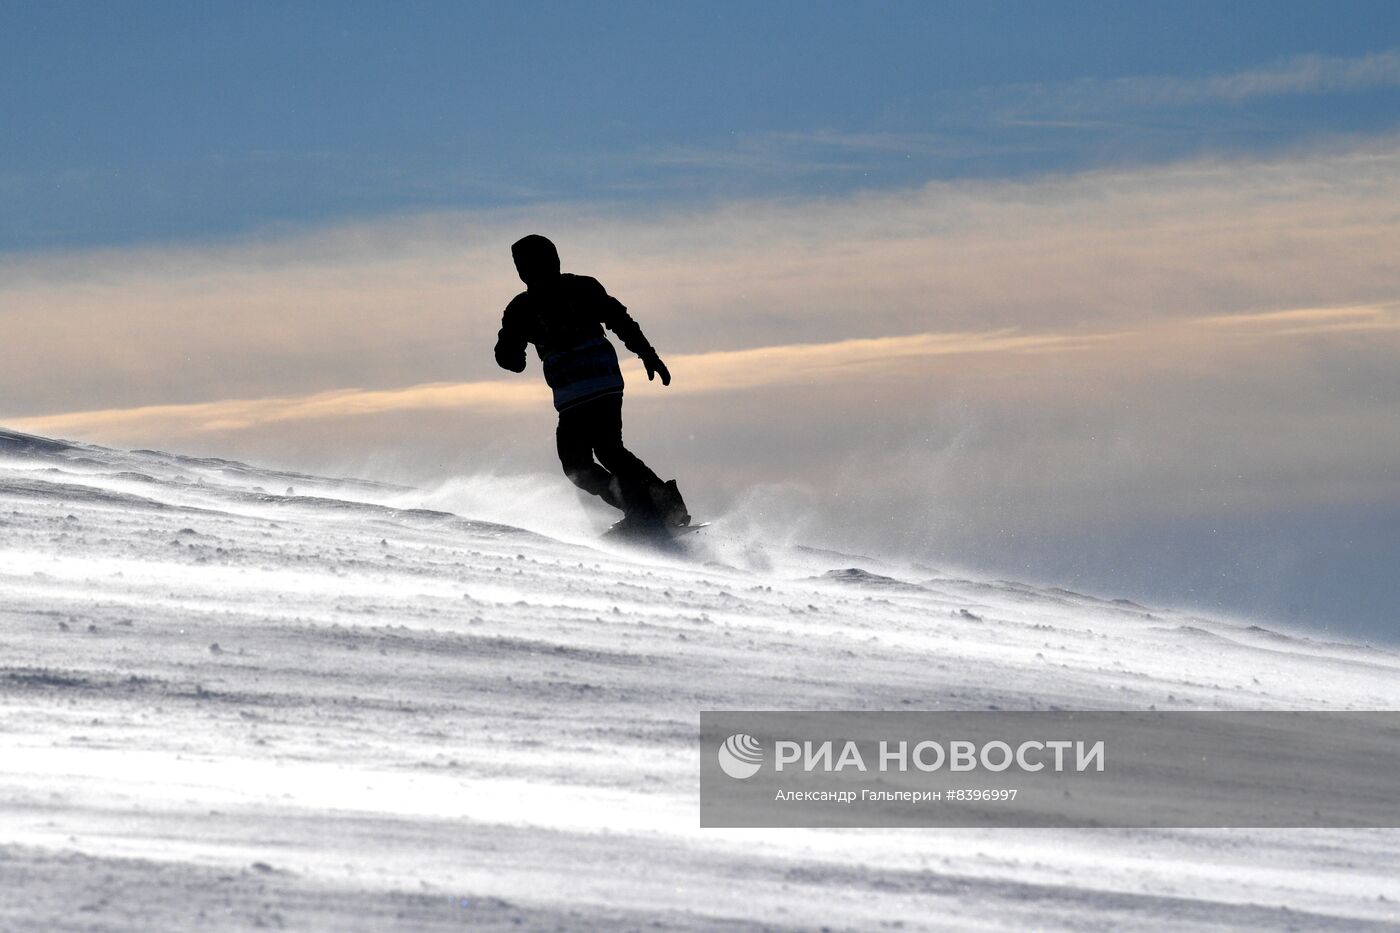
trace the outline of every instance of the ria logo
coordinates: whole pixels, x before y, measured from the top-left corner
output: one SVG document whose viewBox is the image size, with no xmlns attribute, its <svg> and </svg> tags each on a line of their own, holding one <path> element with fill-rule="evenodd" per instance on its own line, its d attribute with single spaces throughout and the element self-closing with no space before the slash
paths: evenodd
<svg viewBox="0 0 1400 933">
<path fill-rule="evenodd" d="M 718 751 L 718 761 L 721 768 L 729 777 L 737 779 L 746 779 L 753 776 L 761 768 L 763 761 L 763 752 L 760 743 L 750 735 L 737 732 L 726 739 Z"/>
</svg>

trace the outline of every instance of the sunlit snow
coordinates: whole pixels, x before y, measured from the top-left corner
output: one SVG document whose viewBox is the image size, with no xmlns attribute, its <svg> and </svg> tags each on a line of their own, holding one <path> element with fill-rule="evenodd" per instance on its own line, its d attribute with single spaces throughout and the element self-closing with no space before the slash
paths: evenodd
<svg viewBox="0 0 1400 933">
<path fill-rule="evenodd" d="M 107 929 L 237 928 L 254 924 L 346 929 L 518 926 L 558 928 L 933 928 L 1298 926 L 1345 929 L 1400 922 L 1400 837 L 1391 831 L 700 830 L 698 823 L 698 712 L 703 709 L 1392 709 L 1400 705 L 1400 654 L 1249 620 L 1223 619 L 775 543 L 739 520 L 718 522 L 670 555 L 605 547 L 561 480 L 472 476 L 431 490 L 303 476 L 153 452 L 124 452 L 0 433 L 0 929 L 45 928 L 55 921 Z"/>
</svg>

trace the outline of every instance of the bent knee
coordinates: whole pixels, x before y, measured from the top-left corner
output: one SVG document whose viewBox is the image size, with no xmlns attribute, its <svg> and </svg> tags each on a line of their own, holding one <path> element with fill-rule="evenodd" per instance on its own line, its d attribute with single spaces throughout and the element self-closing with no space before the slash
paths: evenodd
<svg viewBox="0 0 1400 933">
<path fill-rule="evenodd" d="M 606 488 L 612 475 L 595 465 L 591 465 L 587 468 L 565 469 L 565 475 L 574 485 L 583 490 L 592 494 L 597 495 Z"/>
</svg>

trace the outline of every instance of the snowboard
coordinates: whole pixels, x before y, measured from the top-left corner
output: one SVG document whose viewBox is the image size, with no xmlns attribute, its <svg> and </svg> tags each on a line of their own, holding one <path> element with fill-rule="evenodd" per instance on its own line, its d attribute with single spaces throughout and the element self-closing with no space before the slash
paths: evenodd
<svg viewBox="0 0 1400 933">
<path fill-rule="evenodd" d="M 684 526 L 672 525 L 628 525 L 621 519 L 602 534 L 602 538 L 612 540 L 650 542 L 668 542 L 708 527 L 711 523 L 707 522 L 693 523 Z"/>
</svg>

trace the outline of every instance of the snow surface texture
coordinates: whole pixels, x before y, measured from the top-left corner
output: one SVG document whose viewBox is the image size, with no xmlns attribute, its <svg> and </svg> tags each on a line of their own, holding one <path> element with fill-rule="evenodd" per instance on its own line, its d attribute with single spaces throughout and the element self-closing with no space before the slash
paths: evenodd
<svg viewBox="0 0 1400 933">
<path fill-rule="evenodd" d="M 0 928 L 134 930 L 275 927 L 346 930 L 495 928 L 650 929 L 1392 928 L 1400 919 L 1400 836 L 1391 831 L 702 830 L 698 827 L 697 728 L 701 708 L 878 709 L 1396 709 L 1400 695 L 1400 657 L 1392 652 L 1083 596 L 727 537 L 721 524 L 687 540 L 688 556 L 646 555 L 416 508 L 444 494 L 258 470 L 238 463 L 67 444 L 0 431 Z"/>
</svg>

